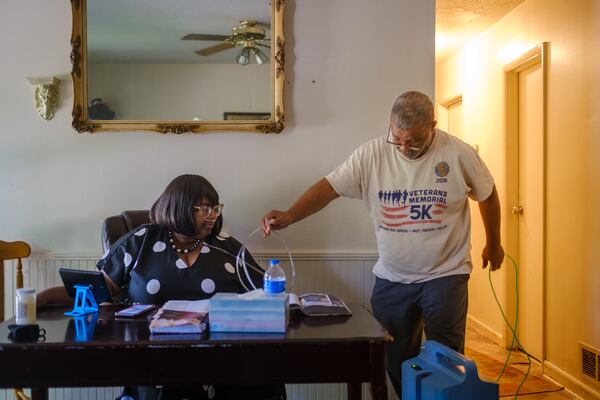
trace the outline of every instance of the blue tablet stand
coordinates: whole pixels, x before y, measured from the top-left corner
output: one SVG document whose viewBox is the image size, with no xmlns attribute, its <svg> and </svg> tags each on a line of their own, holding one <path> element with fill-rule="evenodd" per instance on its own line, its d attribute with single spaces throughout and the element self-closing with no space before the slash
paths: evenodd
<svg viewBox="0 0 600 400">
<path fill-rule="evenodd" d="M 76 292 L 75 300 L 73 309 L 69 312 L 63 313 L 68 316 L 73 316 L 75 317 L 98 312 L 98 305 L 92 292 L 92 286 L 74 285 Z"/>
<path fill-rule="evenodd" d="M 98 313 L 89 313 L 91 314 L 75 316 L 74 320 L 75 326 L 75 341 L 87 341 L 92 339 L 94 331 L 98 317 Z"/>
</svg>

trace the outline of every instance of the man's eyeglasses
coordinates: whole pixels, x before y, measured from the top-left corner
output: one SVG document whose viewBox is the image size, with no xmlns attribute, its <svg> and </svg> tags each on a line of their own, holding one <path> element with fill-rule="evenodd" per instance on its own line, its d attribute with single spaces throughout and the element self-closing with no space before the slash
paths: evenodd
<svg viewBox="0 0 600 400">
<path fill-rule="evenodd" d="M 400 146 L 404 148 L 415 150 L 421 150 L 426 144 L 428 140 L 428 134 L 416 140 L 412 139 L 400 139 L 394 136 L 390 128 L 387 135 L 386 142 L 396 146 Z"/>
<path fill-rule="evenodd" d="M 207 219 L 214 215 L 215 219 L 221 215 L 224 205 L 222 204 L 218 204 L 214 206 L 202 205 L 198 206 L 194 206 L 195 211 L 199 214 L 202 218 Z"/>
</svg>

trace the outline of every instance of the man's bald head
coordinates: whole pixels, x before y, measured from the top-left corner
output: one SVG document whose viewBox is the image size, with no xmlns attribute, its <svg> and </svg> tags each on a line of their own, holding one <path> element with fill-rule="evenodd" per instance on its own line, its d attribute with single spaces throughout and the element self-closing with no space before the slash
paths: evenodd
<svg viewBox="0 0 600 400">
<path fill-rule="evenodd" d="M 391 122 L 395 128 L 406 130 L 428 125 L 434 121 L 434 111 L 433 104 L 429 97 L 421 92 L 414 91 L 410 91 L 402 94 L 396 99 L 392 108 L 391 117 Z"/>
</svg>

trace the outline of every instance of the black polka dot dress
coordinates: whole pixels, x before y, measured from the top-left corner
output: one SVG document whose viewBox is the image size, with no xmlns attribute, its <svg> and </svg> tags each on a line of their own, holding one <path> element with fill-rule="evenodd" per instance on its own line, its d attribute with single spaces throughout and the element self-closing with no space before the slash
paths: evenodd
<svg viewBox="0 0 600 400">
<path fill-rule="evenodd" d="M 127 293 L 126 303 L 161 304 L 169 300 L 197 300 L 208 299 L 218 292 L 231 292 L 240 293 L 262 287 L 263 270 L 247 251 L 245 259 L 250 280 L 243 269 L 236 271 L 236 257 L 241 247 L 241 243 L 224 232 L 208 238 L 199 245 L 200 253 L 193 265 L 188 266 L 171 246 L 169 231 L 157 225 L 147 224 L 139 227 L 123 236 L 103 256 L 97 264 L 97 268 L 106 272 L 111 279 Z M 264 385 L 205 385 L 201 387 L 125 387 L 119 399 L 126 400 L 205 399 L 210 400 L 246 399 L 251 400 L 284 400 L 286 396 L 284 384 Z"/>
<path fill-rule="evenodd" d="M 120 238 L 102 258 L 97 264 L 98 269 L 104 270 L 115 283 L 127 292 L 129 301 L 133 303 L 154 304 L 161 304 L 169 300 L 195 300 L 208 299 L 217 292 L 231 292 L 240 293 L 254 289 L 243 269 L 236 271 L 235 260 L 241 246 L 239 242 L 224 232 L 200 242 L 200 253 L 193 265 L 189 266 L 179 257 L 177 252 L 171 247 L 168 230 L 157 225 L 147 224 L 139 227 Z M 263 270 L 252 258 L 250 254 L 246 252 L 246 262 L 249 274 L 255 287 L 262 287 Z"/>
</svg>

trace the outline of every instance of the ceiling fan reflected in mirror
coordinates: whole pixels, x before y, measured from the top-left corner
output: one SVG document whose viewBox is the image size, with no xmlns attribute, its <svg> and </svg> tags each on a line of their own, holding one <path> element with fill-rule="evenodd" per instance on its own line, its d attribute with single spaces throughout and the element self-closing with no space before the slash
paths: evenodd
<svg viewBox="0 0 600 400">
<path fill-rule="evenodd" d="M 262 65 L 270 59 L 256 46 L 271 48 L 267 43 L 271 39 L 265 38 L 265 30 L 258 22 L 251 20 L 241 20 L 239 26 L 233 28 L 231 35 L 198 34 L 190 33 L 181 38 L 181 40 L 223 41 L 222 43 L 195 51 L 195 53 L 204 56 L 208 56 L 236 47 L 241 47 L 236 57 L 237 64 L 248 65 L 253 57 L 257 65 Z"/>
</svg>

